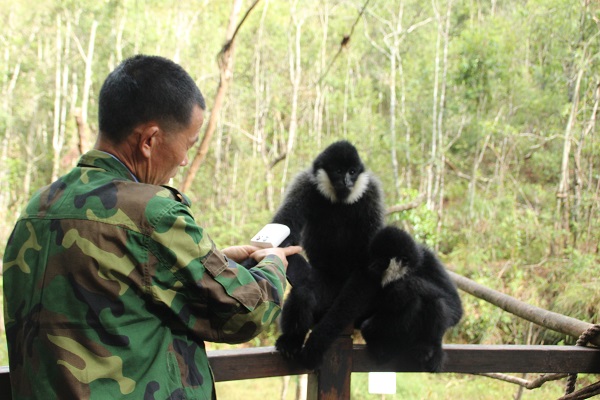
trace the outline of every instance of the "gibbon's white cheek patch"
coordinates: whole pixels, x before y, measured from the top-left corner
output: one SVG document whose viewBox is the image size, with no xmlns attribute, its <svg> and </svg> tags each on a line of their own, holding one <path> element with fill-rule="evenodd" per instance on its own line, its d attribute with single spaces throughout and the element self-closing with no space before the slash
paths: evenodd
<svg viewBox="0 0 600 400">
<path fill-rule="evenodd" d="M 324 169 L 319 169 L 316 174 L 317 182 L 317 188 L 321 194 L 333 203 L 339 202 L 334 188 L 327 173 Z M 358 201 L 363 196 L 369 185 L 370 181 L 369 174 L 363 171 L 358 177 L 348 197 L 342 201 L 346 204 L 352 204 Z"/>
<path fill-rule="evenodd" d="M 359 176 L 356 181 L 354 186 L 351 191 L 350 195 L 343 202 L 347 204 L 352 204 L 359 200 L 362 196 L 366 190 L 368 186 L 370 181 L 368 173 L 362 172 Z"/>
<path fill-rule="evenodd" d="M 408 271 L 408 267 L 403 265 L 402 262 L 394 258 L 390 260 L 388 267 L 383 274 L 381 284 L 382 282 L 382 286 L 386 286 L 388 284 L 401 279 L 406 275 Z"/>
<path fill-rule="evenodd" d="M 322 195 L 328 199 L 333 203 L 337 203 L 337 197 L 333 186 L 326 171 L 323 169 L 319 169 L 316 174 L 317 180 L 317 187 L 319 191 Z"/>
</svg>

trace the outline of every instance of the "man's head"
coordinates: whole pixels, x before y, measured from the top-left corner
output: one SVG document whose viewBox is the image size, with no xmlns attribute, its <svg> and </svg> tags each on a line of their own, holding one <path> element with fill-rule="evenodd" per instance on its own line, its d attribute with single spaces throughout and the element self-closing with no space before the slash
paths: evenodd
<svg viewBox="0 0 600 400">
<path fill-rule="evenodd" d="M 137 55 L 122 62 L 106 79 L 100 91 L 99 100 L 99 128 L 100 132 L 96 148 L 109 152 L 125 163 L 142 183 L 165 184 L 173 177 L 178 167 L 187 164 L 187 151 L 198 139 L 198 133 L 203 121 L 205 106 L 204 98 L 194 81 L 184 69 L 170 60 L 156 56 Z"/>
<path fill-rule="evenodd" d="M 102 135 L 116 144 L 122 142 L 132 131 L 138 125 L 151 121 L 155 121 L 160 124 L 161 128 L 169 131 L 178 130 L 189 124 L 193 107 L 197 106 L 205 111 L 205 101 L 200 91 L 194 81 L 182 67 L 168 59 L 156 56 L 137 55 L 124 61 L 113 71 L 109 74 L 101 88 L 99 98 L 99 129 Z"/>
</svg>

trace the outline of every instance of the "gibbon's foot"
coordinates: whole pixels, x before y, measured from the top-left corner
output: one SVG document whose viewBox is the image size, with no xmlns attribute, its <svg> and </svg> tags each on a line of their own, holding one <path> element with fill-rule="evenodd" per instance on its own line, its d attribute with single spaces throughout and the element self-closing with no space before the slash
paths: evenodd
<svg viewBox="0 0 600 400">
<path fill-rule="evenodd" d="M 444 353 L 441 347 L 442 346 L 420 344 L 422 345 L 416 345 L 412 350 L 413 357 L 419 362 L 424 370 L 428 372 L 437 372 L 441 371 L 443 365 L 444 359 Z"/>
<path fill-rule="evenodd" d="M 306 369 L 313 370 L 317 370 L 323 364 L 324 356 L 325 351 L 317 349 L 310 344 L 310 338 L 308 342 L 307 341 L 308 346 L 305 345 L 302 349 L 299 355 L 299 361 Z"/>
<path fill-rule="evenodd" d="M 360 328 L 363 337 L 366 343 L 366 347 L 368 352 L 375 361 L 379 364 L 381 364 L 391 360 L 392 356 L 390 348 L 386 342 L 381 339 L 381 327 L 378 328 L 373 322 L 373 318 L 368 318 L 363 323 Z"/>
<path fill-rule="evenodd" d="M 369 355 L 374 359 L 377 364 L 384 364 L 392 360 L 394 354 L 385 344 L 374 341 L 374 342 L 367 343 L 366 347 Z"/>
<path fill-rule="evenodd" d="M 302 366 L 309 370 L 316 370 L 320 368 L 323 362 L 323 354 L 316 352 L 307 352 L 302 350 L 300 354 L 299 361 Z"/>
<path fill-rule="evenodd" d="M 368 344 L 372 339 L 376 331 L 374 328 L 373 320 L 373 316 L 369 316 L 361 322 L 359 327 L 355 329 L 359 329 L 362 337 L 368 346 Z"/>
<path fill-rule="evenodd" d="M 300 353 L 304 341 L 304 337 L 299 336 L 290 334 L 282 334 L 276 341 L 275 345 L 276 349 L 280 352 L 283 357 L 289 360 L 296 360 Z"/>
</svg>

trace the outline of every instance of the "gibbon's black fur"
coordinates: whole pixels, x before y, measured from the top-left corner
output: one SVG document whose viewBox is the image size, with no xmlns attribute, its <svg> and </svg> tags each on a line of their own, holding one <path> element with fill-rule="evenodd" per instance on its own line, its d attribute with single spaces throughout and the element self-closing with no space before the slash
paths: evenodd
<svg viewBox="0 0 600 400">
<path fill-rule="evenodd" d="M 368 271 L 380 284 L 382 288 L 378 293 L 371 307 L 372 313 L 361 325 L 361 332 L 366 342 L 368 350 L 378 363 L 382 363 L 391 361 L 405 355 L 411 356 L 420 363 L 424 370 L 433 372 L 441 369 L 443 362 L 442 338 L 447 329 L 457 324 L 463 312 L 460 298 L 456 288 L 444 267 L 431 250 L 415 242 L 408 233 L 396 227 L 388 226 L 379 231 L 373 239 L 370 249 L 372 260 Z"/>
<path fill-rule="evenodd" d="M 315 368 L 321 365 L 323 354 L 343 329 L 354 322 L 358 316 L 366 311 L 369 301 L 377 288 L 376 284 L 367 285 L 370 289 L 361 291 L 369 263 L 369 244 L 377 231 L 384 226 L 384 208 L 380 183 L 370 172 L 366 171 L 355 147 L 347 141 L 341 141 L 330 144 L 314 161 L 312 167 L 298 174 L 288 188 L 283 202 L 273 219 L 274 223 L 281 223 L 290 227 L 291 233 L 281 246 L 301 244 L 311 265 L 300 255 L 289 256 L 287 274 L 293 286 L 283 308 L 281 320 L 282 333 L 276 343 L 277 349 L 287 358 L 296 359 L 307 368 Z M 307 334 L 312 327 L 312 332 L 303 346 Z"/>
</svg>

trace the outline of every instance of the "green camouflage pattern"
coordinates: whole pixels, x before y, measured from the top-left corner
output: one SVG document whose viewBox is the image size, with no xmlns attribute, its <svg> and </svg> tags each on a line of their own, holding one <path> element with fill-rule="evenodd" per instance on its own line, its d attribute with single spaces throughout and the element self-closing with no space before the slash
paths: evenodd
<svg viewBox="0 0 600 400">
<path fill-rule="evenodd" d="M 82 156 L 77 167 L 35 195 L 22 213 L 7 244 L 3 264 L 5 322 L 9 352 L 10 372 L 14 399 L 214 399 L 214 384 L 203 341 L 234 343 L 247 341 L 259 333 L 279 315 L 286 283 L 284 268 L 279 258 L 270 255 L 249 271 L 225 257 L 191 215 L 189 200 L 173 188 L 138 183 L 126 167 L 109 154 L 94 150 Z"/>
</svg>

